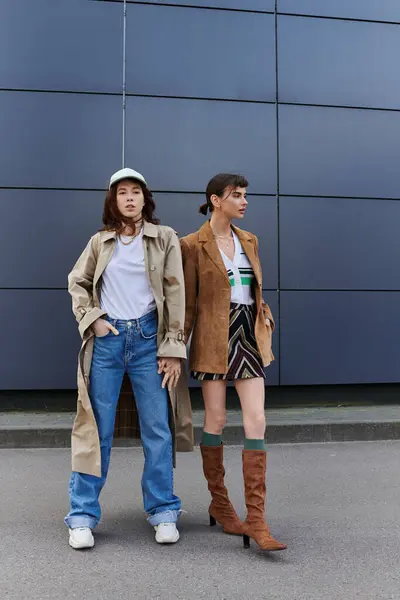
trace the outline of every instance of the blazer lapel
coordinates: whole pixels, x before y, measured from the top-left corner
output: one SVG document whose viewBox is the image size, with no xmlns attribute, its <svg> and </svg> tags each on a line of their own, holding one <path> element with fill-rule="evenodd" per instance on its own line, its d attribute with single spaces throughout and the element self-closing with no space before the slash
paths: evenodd
<svg viewBox="0 0 400 600">
<path fill-rule="evenodd" d="M 221 256 L 220 251 L 215 241 L 207 241 L 204 245 L 204 249 L 207 253 L 216 266 L 222 273 L 229 282 L 229 279 L 226 268 L 223 261 Z"/>
</svg>

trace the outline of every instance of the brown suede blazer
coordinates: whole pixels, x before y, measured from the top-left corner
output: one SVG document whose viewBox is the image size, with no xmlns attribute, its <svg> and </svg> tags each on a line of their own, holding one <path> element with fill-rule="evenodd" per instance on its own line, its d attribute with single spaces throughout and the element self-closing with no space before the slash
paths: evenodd
<svg viewBox="0 0 400 600">
<path fill-rule="evenodd" d="M 231 291 L 229 279 L 209 222 L 208 220 L 198 231 L 181 239 L 186 295 L 186 308 L 184 330 L 186 342 L 193 332 L 190 350 L 190 370 L 195 371 L 220 374 L 225 374 L 228 369 L 229 314 Z M 255 335 L 264 366 L 268 366 L 274 358 L 271 347 L 272 332 L 274 328 L 274 322 L 269 306 L 262 300 L 262 274 L 258 251 L 258 241 L 256 236 L 239 228 L 233 227 L 252 266 L 256 281 L 255 291 L 256 312 Z M 270 319 L 271 325 L 266 325 L 266 318 Z"/>
</svg>

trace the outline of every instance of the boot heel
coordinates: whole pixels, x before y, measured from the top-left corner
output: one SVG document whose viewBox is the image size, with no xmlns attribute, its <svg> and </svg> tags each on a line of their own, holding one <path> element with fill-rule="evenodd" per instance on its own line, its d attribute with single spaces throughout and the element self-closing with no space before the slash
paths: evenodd
<svg viewBox="0 0 400 600">
<path fill-rule="evenodd" d="M 211 515 L 209 515 L 209 519 L 210 527 L 214 526 L 216 525 L 216 521 L 215 518 Z"/>
<path fill-rule="evenodd" d="M 245 549 L 251 548 L 250 547 L 250 539 L 248 535 L 244 534 L 243 537 L 243 544 Z"/>
</svg>

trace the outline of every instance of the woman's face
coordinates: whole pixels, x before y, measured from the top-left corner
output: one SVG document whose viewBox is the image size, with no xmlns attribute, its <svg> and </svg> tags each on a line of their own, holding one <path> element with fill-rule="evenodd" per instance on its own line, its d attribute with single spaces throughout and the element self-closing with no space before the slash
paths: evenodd
<svg viewBox="0 0 400 600">
<path fill-rule="evenodd" d="M 248 203 L 246 196 L 247 188 L 227 186 L 224 191 L 221 197 L 215 195 L 211 196 L 214 207 L 220 214 L 225 216 L 230 219 L 243 219 Z"/>
<path fill-rule="evenodd" d="M 140 184 L 133 180 L 127 179 L 120 181 L 117 185 L 116 198 L 117 206 L 123 217 L 136 220 L 141 216 L 144 205 L 144 195 Z"/>
</svg>

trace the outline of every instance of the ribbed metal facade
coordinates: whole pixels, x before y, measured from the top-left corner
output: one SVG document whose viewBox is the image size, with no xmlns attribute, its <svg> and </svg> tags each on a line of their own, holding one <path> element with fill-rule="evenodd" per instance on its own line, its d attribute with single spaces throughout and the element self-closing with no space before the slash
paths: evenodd
<svg viewBox="0 0 400 600">
<path fill-rule="evenodd" d="M 396 0 L 186 0 L 127 2 L 120 2 L 97 0 L 4 0 L 0 8 L 0 298 L 3 335 L 0 389 L 74 389 L 79 340 L 66 289 L 68 272 L 88 239 L 99 227 L 107 178 L 124 163 L 144 173 L 155 193 L 159 217 L 183 235 L 199 227 L 203 221 L 197 212 L 207 180 L 218 171 L 240 171 L 250 178 L 250 203 L 244 226 L 259 235 L 266 297 L 278 322 L 273 344 L 277 360 L 268 371 L 270 385 L 400 382 L 399 342 L 400 336 L 400 172 L 399 165 L 400 115 L 400 80 L 397 73 L 400 50 L 400 3 Z"/>
</svg>

